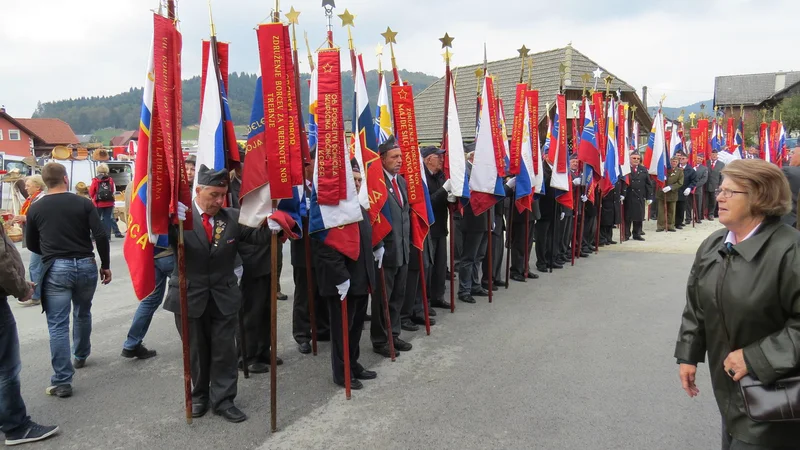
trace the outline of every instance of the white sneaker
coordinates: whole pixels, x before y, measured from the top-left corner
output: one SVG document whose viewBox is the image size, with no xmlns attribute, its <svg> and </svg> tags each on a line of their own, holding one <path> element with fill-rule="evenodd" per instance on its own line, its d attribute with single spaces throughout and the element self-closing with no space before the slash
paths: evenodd
<svg viewBox="0 0 800 450">
<path fill-rule="evenodd" d="M 40 305 L 40 300 L 36 299 L 30 299 L 26 301 L 17 300 L 17 303 L 22 306 L 26 307 Z"/>
</svg>

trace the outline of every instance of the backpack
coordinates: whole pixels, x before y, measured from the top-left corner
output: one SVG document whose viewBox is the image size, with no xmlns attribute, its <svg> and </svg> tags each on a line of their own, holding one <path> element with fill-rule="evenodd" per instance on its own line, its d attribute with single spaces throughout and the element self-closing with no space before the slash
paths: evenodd
<svg viewBox="0 0 800 450">
<path fill-rule="evenodd" d="M 110 178 L 107 177 L 100 180 L 97 191 L 96 196 L 96 201 L 115 201 L 114 195 L 111 189 L 111 183 Z"/>
</svg>

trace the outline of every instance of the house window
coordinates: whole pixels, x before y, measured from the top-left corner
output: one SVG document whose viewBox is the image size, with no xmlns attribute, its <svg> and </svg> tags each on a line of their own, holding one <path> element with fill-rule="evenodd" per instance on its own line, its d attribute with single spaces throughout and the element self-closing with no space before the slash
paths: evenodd
<svg viewBox="0 0 800 450">
<path fill-rule="evenodd" d="M 17 141 L 21 140 L 20 135 L 20 131 L 18 130 L 8 130 L 9 140 L 16 141 Z"/>
</svg>

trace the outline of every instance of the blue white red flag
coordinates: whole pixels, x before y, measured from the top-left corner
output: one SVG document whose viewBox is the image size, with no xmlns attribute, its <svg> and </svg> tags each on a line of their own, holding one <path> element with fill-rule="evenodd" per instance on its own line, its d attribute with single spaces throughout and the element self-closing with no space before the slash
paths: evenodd
<svg viewBox="0 0 800 450">
<path fill-rule="evenodd" d="M 653 126 L 649 135 L 647 147 L 644 158 L 644 164 L 650 175 L 654 176 L 658 187 L 663 187 L 667 177 L 667 160 L 664 131 L 664 120 L 661 110 L 659 109 L 654 119 Z"/>
<path fill-rule="evenodd" d="M 378 100 L 376 109 L 375 128 L 375 135 L 377 139 L 377 144 L 380 144 L 386 141 L 393 133 L 393 129 L 392 120 L 388 98 L 388 92 L 386 88 L 386 79 L 382 76 L 380 82 Z"/>
<path fill-rule="evenodd" d="M 515 204 L 519 213 L 525 210 L 532 210 L 532 196 L 534 192 L 533 188 L 536 177 L 533 168 L 533 145 L 531 137 L 531 126 L 529 110 L 529 104 L 525 100 L 524 113 L 524 123 L 523 136 L 521 144 L 521 164 L 519 173 L 516 177 L 515 196 Z"/>
<path fill-rule="evenodd" d="M 782 167 L 785 158 L 786 142 L 786 134 L 783 122 L 779 122 L 778 137 L 776 145 L 776 149 L 775 153 L 776 157 L 776 163 Z"/>
<path fill-rule="evenodd" d="M 457 197 L 470 198 L 469 179 L 466 169 L 465 150 L 464 152 L 463 140 L 458 113 L 454 87 L 451 78 L 449 86 L 446 88 L 449 90 L 447 126 L 447 133 L 445 146 L 446 150 L 447 166 L 449 173 L 449 177 L 453 191 Z"/>
<path fill-rule="evenodd" d="M 569 209 L 573 209 L 573 200 L 571 192 L 572 182 L 569 167 L 569 149 L 567 143 L 567 139 L 566 100 L 564 94 L 556 94 L 556 105 L 552 138 L 552 152 L 547 159 L 552 162 L 552 173 L 550 181 L 550 187 L 557 190 L 556 194 L 556 201 Z"/>
<path fill-rule="evenodd" d="M 500 130 L 493 130 L 491 124 L 490 104 L 491 100 L 489 93 L 491 79 L 485 76 L 481 99 L 481 106 L 476 136 L 472 170 L 469 178 L 470 202 L 473 212 L 477 215 L 481 214 L 503 198 L 505 194 L 502 179 L 499 175 L 496 159 L 496 150 L 494 144 L 493 132 L 496 133 Z"/>
<path fill-rule="evenodd" d="M 596 131 L 591 108 L 588 101 L 584 100 L 583 105 L 585 112 L 585 116 L 578 152 L 578 159 L 593 170 L 601 179 L 604 172 L 604 167 L 602 163 L 598 145 Z"/>
<path fill-rule="evenodd" d="M 617 141 L 617 132 L 616 128 L 617 110 L 615 100 L 612 98 L 609 102 L 607 110 L 607 118 L 606 122 L 607 130 L 607 143 L 605 151 L 605 178 L 609 184 L 603 189 L 604 191 L 613 189 L 619 177 L 619 159 Z"/>
</svg>

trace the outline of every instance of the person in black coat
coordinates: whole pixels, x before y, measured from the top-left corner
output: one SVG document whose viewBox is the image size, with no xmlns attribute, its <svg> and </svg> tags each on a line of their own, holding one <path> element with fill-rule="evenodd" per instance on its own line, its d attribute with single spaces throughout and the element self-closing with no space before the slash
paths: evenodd
<svg viewBox="0 0 800 450">
<path fill-rule="evenodd" d="M 684 176 L 684 182 L 678 193 L 678 199 L 676 204 L 675 223 L 675 228 L 682 229 L 684 224 L 684 220 L 686 216 L 686 208 L 691 208 L 692 204 L 690 200 L 691 191 L 696 187 L 696 171 L 688 163 L 688 158 L 686 154 L 682 152 L 675 152 L 680 158 L 680 166 L 683 170 Z"/>
<path fill-rule="evenodd" d="M 421 151 L 425 168 L 426 179 L 435 221 L 431 226 L 429 232 L 430 247 L 432 264 L 428 286 L 429 307 L 450 309 L 450 302 L 445 297 L 446 275 L 449 263 L 448 258 L 448 245 L 447 241 L 448 233 L 449 211 L 447 198 L 449 194 L 444 186 L 446 182 L 443 170 L 444 161 L 443 157 L 444 151 L 435 147 L 426 147 Z"/>
<path fill-rule="evenodd" d="M 525 256 L 529 257 L 532 253 L 534 237 L 535 232 L 534 227 L 535 222 L 540 216 L 538 195 L 532 194 L 532 210 L 520 213 L 515 204 L 511 206 L 511 217 L 512 223 L 511 242 L 509 251 L 511 252 L 511 260 L 510 275 L 511 279 L 520 282 L 525 282 L 529 279 L 539 279 L 538 275 L 528 270 L 527 275 L 525 272 L 526 265 Z M 527 242 L 525 241 L 526 233 L 527 226 Z"/>
<path fill-rule="evenodd" d="M 372 249 L 372 229 L 368 213 L 362 208 L 362 219 L 359 223 L 360 247 L 358 259 L 352 260 L 316 239 L 312 239 L 312 247 L 313 258 L 316 269 L 316 279 L 319 291 L 329 309 L 330 321 L 332 375 L 334 383 L 340 386 L 345 386 L 343 329 L 341 302 L 346 299 L 347 303 L 349 356 L 351 373 L 351 388 L 357 390 L 364 387 L 360 380 L 368 380 L 377 378 L 376 372 L 368 370 L 359 363 L 361 337 L 367 310 L 369 294 L 376 291 L 375 261 L 382 259 L 384 250 L 382 242 Z M 357 191 L 361 187 L 359 168 L 357 162 L 353 167 Z"/>
<path fill-rule="evenodd" d="M 705 198 L 705 204 L 704 208 L 707 213 L 706 219 L 713 220 L 717 208 L 716 193 L 716 189 L 718 189 L 722 181 L 722 175 L 721 173 L 725 166 L 723 162 L 718 160 L 718 155 L 715 151 L 711 153 L 708 163 L 708 180 L 704 194 Z"/>
<path fill-rule="evenodd" d="M 544 175 L 545 195 L 539 196 L 539 201 L 540 217 L 537 221 L 534 227 L 535 233 L 535 240 L 536 266 L 537 270 L 543 273 L 547 273 L 551 265 L 553 246 L 552 228 L 558 218 L 555 217 L 557 204 L 555 194 L 555 189 L 549 186 L 552 174 L 552 169 L 546 161 L 543 165 Z M 552 268 L 557 269 L 563 268 L 564 266 L 553 261 Z"/>
<path fill-rule="evenodd" d="M 621 223 L 620 199 L 621 185 L 624 185 L 624 181 L 620 178 L 613 188 L 602 199 L 601 205 L 600 228 L 600 246 L 617 244 L 613 239 L 613 234 L 614 226 Z"/>
<path fill-rule="evenodd" d="M 492 207 L 477 216 L 473 213 L 472 205 L 468 202 L 463 209 L 461 223 L 462 245 L 462 252 L 458 270 L 459 285 L 458 290 L 458 299 L 467 303 L 476 303 L 474 296 L 488 296 L 488 291 L 480 286 L 481 270 L 482 262 L 487 250 L 489 227 L 488 229 L 487 215 L 492 214 Z M 472 165 L 468 160 L 467 165 L 468 174 L 471 174 Z"/>
<path fill-rule="evenodd" d="M 626 239 L 630 239 L 632 234 L 634 240 L 640 241 L 644 241 L 642 227 L 646 212 L 646 206 L 653 202 L 650 199 L 653 194 L 654 188 L 654 184 L 645 166 L 640 164 L 641 158 L 638 153 L 632 153 L 630 157 L 631 172 L 629 176 L 629 183 L 625 189 L 624 200 L 625 226 L 625 233 Z"/>
<path fill-rule="evenodd" d="M 269 248 L 272 231 L 266 228 L 254 229 L 239 224 L 239 210 L 222 207 L 229 183 L 228 171 L 224 170 L 214 172 L 201 164 L 198 175 L 197 195 L 193 203 L 193 230 L 184 232 L 188 310 L 193 406 L 192 417 L 202 417 L 210 407 L 229 422 L 242 422 L 248 417 L 233 404 L 237 391 L 238 374 L 235 335 L 237 316 L 242 304 L 242 296 L 234 270 L 237 252 L 242 241 L 261 248 Z M 168 282 L 169 288 L 163 309 L 174 313 L 176 326 L 181 333 L 178 266 Z M 177 227 L 172 226 L 169 233 L 170 245 L 177 251 Z M 255 340 L 250 342 L 250 347 L 263 346 Z M 274 229 L 273 223 L 269 223 L 270 228 Z"/>
<path fill-rule="evenodd" d="M 292 334 L 298 346 L 298 351 L 303 354 L 308 354 L 312 352 L 311 341 L 311 326 L 309 308 L 306 251 L 306 240 L 310 238 L 304 234 L 300 239 L 292 240 L 290 248 L 294 283 L 292 325 Z M 314 291 L 314 309 L 318 341 L 325 341 L 330 340 L 328 308 L 326 303 L 320 294 L 316 282 L 315 269 L 312 244 L 310 270 Z M 305 166 L 307 187 L 310 191 L 312 183 L 316 151 L 311 151 L 311 163 Z M 300 205 L 300 215 L 304 225 L 308 220 L 308 207 L 309 203 L 305 190 Z"/>
</svg>

